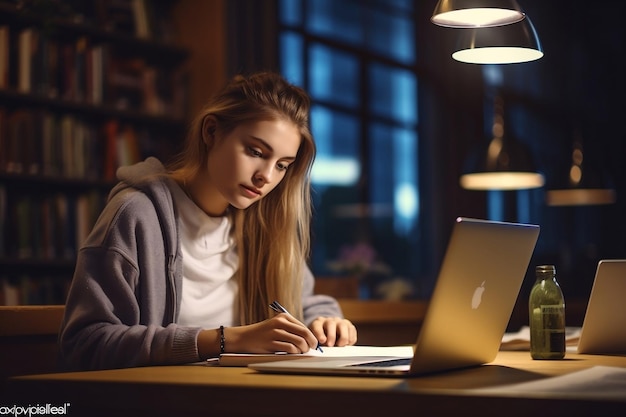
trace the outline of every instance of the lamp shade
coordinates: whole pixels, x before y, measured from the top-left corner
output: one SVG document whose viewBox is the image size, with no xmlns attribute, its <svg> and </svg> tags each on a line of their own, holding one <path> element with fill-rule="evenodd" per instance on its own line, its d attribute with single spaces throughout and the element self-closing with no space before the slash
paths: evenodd
<svg viewBox="0 0 626 417">
<path fill-rule="evenodd" d="M 567 166 L 549 182 L 546 193 L 546 202 L 548 206 L 573 206 L 613 204 L 616 200 L 616 195 L 608 175 L 599 164 L 595 164 L 582 145 L 582 140 L 578 134 L 573 143 L 571 157 Z"/>
<path fill-rule="evenodd" d="M 539 188 L 543 186 L 545 182 L 544 176 L 535 170 L 530 151 L 518 141 L 510 137 L 495 137 L 488 142 L 486 146 L 479 147 L 467 158 L 464 172 L 460 179 L 460 184 L 464 189 L 473 190 L 517 190 Z"/>
<path fill-rule="evenodd" d="M 491 139 L 485 144 L 478 147 L 467 158 L 463 174 L 460 179 L 460 184 L 463 188 L 471 190 L 516 190 L 538 188 L 545 184 L 543 174 L 536 172 L 530 150 L 520 142 L 510 133 L 505 133 L 503 103 L 500 97 L 496 96 L 494 102 L 494 113 Z"/>
<path fill-rule="evenodd" d="M 614 189 L 610 188 L 569 188 L 571 189 L 548 190 L 546 193 L 546 202 L 548 206 L 580 206 L 613 204 L 616 200 L 616 194 Z"/>
<path fill-rule="evenodd" d="M 517 22 L 525 18 L 525 14 L 515 0 L 439 0 L 431 18 L 432 22 L 440 26 L 458 28 L 491 27 L 505 25 Z"/>
<path fill-rule="evenodd" d="M 506 64 L 528 62 L 540 59 L 543 55 L 543 51 L 535 29 L 530 19 L 526 18 L 516 23 L 503 26 L 473 29 L 463 29 L 459 36 L 456 49 L 452 56 L 455 60 L 466 63 L 483 64 Z"/>
</svg>

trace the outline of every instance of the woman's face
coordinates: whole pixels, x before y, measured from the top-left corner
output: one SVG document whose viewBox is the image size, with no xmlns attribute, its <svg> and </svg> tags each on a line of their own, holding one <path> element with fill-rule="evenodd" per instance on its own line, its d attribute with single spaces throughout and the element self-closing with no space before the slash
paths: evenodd
<svg viewBox="0 0 626 417">
<path fill-rule="evenodd" d="M 239 126 L 222 138 L 215 138 L 209 154 L 203 180 L 201 195 L 196 195 L 196 200 L 207 213 L 215 215 L 223 214 L 229 204 L 240 209 L 244 209 L 265 196 L 275 188 L 285 176 L 287 168 L 295 160 L 300 144 L 301 138 L 297 126 L 288 120 L 280 119 L 279 120 L 252 122 Z"/>
</svg>

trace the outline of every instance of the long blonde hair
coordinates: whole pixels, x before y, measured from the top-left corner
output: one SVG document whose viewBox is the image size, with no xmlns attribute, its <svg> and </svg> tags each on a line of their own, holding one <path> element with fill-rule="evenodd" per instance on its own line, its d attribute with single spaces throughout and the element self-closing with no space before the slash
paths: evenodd
<svg viewBox="0 0 626 417">
<path fill-rule="evenodd" d="M 310 248 L 309 230 L 311 214 L 310 174 L 316 151 L 309 125 L 310 100 L 304 90 L 288 83 L 283 77 L 275 73 L 263 72 L 246 77 L 238 75 L 212 98 L 192 122 L 183 151 L 170 166 L 170 174 L 177 179 L 188 178 L 196 174 L 206 163 L 210 147 L 206 147 L 207 129 L 205 122 L 209 116 L 217 121 L 215 137 L 224 137 L 239 125 L 251 122 L 285 119 L 297 126 L 301 136 L 301 143 L 294 162 L 290 166 L 281 182 L 265 197 L 246 209 L 241 210 L 230 207 L 230 214 L 233 221 L 233 231 L 239 255 L 239 268 L 237 274 L 239 286 L 238 310 L 241 324 L 250 324 L 268 318 L 271 311 L 268 306 L 273 300 L 278 300 L 297 317 L 302 319 L 302 279 Z"/>
</svg>

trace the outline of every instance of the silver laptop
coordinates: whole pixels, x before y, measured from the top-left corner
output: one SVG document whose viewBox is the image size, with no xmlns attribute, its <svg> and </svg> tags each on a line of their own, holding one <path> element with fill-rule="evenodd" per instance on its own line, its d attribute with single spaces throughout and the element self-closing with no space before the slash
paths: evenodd
<svg viewBox="0 0 626 417">
<path fill-rule="evenodd" d="M 577 350 L 580 353 L 626 353 L 626 259 L 619 260 L 603 260 L 599 261 L 584 319 Z"/>
<path fill-rule="evenodd" d="M 508 323 L 524 278 L 539 234 L 539 226 L 524 224 L 497 222 L 464 218 L 458 218 L 454 226 L 431 299 L 414 350 L 413 358 L 375 358 L 349 357 L 333 358 L 318 356 L 302 359 L 249 364 L 250 368 L 261 372 L 311 374 L 336 374 L 382 376 L 410 376 L 480 365 L 494 360 Z"/>
</svg>

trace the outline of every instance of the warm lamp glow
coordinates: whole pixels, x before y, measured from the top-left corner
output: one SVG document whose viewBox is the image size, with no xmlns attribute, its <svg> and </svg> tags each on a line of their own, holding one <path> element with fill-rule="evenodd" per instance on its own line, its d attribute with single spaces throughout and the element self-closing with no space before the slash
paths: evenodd
<svg viewBox="0 0 626 417">
<path fill-rule="evenodd" d="M 594 165 L 592 160 L 587 157 L 587 153 L 583 147 L 583 139 L 581 130 L 575 130 L 569 170 L 566 173 L 564 182 L 557 179 L 558 187 L 552 186 L 546 191 L 546 204 L 549 206 L 576 206 L 612 204 L 616 202 L 616 194 L 614 190 L 600 168 Z"/>
<path fill-rule="evenodd" d="M 543 175 L 539 173 L 527 172 L 480 172 L 476 173 L 465 174 L 461 176 L 460 181 L 461 186 L 465 189 L 474 190 L 514 190 L 538 188 L 542 187 L 545 182 Z"/>
<path fill-rule="evenodd" d="M 431 17 L 431 21 L 435 24 L 446 27 L 459 28 L 489 27 L 505 25 L 517 22 L 524 19 L 525 15 L 515 0 L 476 0 L 472 1 L 464 0 L 439 0 Z"/>
<path fill-rule="evenodd" d="M 531 155 L 527 147 L 515 139 L 511 133 L 505 134 L 504 115 L 504 105 L 501 97 L 497 96 L 494 99 L 494 114 L 491 129 L 493 136 L 486 146 L 481 146 L 468 157 L 467 166 L 464 170 L 465 174 L 460 177 L 460 184 L 464 189 L 475 190 L 517 190 L 537 188 L 541 187 L 545 184 L 544 176 L 535 170 Z"/>
<path fill-rule="evenodd" d="M 481 64 L 508 64 L 528 62 L 537 60 L 544 56 L 539 39 L 530 19 L 526 18 L 520 22 L 503 26 L 474 29 L 463 29 L 459 37 L 456 49 L 452 56 L 455 60 L 466 63 Z"/>
<path fill-rule="evenodd" d="M 469 49 L 458 51 L 453 53 L 452 58 L 460 62 L 479 64 L 509 64 L 535 61 L 543 57 L 543 52 L 531 48 L 515 47 L 482 47 L 480 48 Z"/>
<path fill-rule="evenodd" d="M 546 192 L 546 203 L 550 206 L 567 206 L 590 205 L 602 205 L 615 203 L 616 199 L 615 191 L 611 189 L 565 189 L 561 190 L 550 190 Z"/>
</svg>

